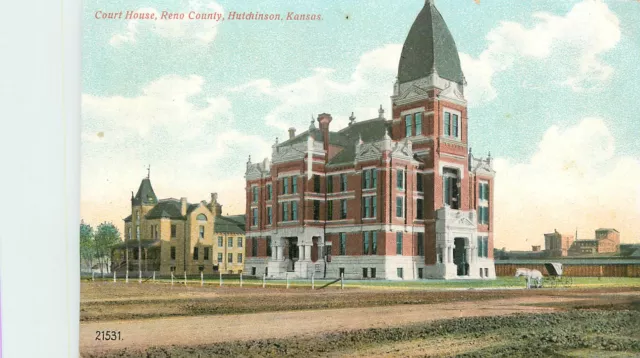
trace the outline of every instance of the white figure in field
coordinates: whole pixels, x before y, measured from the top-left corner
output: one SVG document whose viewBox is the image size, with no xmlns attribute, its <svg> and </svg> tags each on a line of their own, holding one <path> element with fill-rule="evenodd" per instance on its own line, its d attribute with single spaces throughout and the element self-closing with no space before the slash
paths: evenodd
<svg viewBox="0 0 640 358">
<path fill-rule="evenodd" d="M 533 270 L 525 268 L 518 268 L 516 271 L 515 277 L 523 276 L 526 278 L 527 282 L 527 288 L 531 288 L 531 285 L 532 281 L 535 282 L 535 287 L 538 288 L 542 287 L 542 281 L 543 277 L 542 273 L 538 270 Z"/>
</svg>

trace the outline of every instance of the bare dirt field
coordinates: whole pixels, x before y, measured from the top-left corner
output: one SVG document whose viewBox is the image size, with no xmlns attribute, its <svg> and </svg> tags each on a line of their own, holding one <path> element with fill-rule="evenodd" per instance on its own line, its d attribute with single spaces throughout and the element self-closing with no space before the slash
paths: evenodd
<svg viewBox="0 0 640 358">
<path fill-rule="evenodd" d="M 569 309 L 634 309 L 640 300 L 640 289 L 629 288 L 542 290 L 486 290 L 442 291 L 353 289 L 312 291 L 308 290 L 220 288 L 208 287 L 173 287 L 165 285 L 135 285 L 95 283 L 82 285 L 80 348 L 83 356 L 241 356 L 289 356 L 293 351 L 305 355 L 309 350 L 296 351 L 305 341 L 315 347 L 319 336 L 365 331 L 364 335 L 383 330 L 427 324 L 472 317 L 484 317 L 484 321 L 510 315 L 552 314 Z M 341 346 L 332 343 L 323 351 L 314 352 L 313 356 L 447 356 L 497 347 L 501 336 L 461 337 L 435 336 L 428 340 L 418 339 L 413 335 L 400 334 L 401 340 L 388 332 L 383 334 L 384 339 Z M 121 340 L 96 340 L 96 331 L 119 331 Z"/>
</svg>

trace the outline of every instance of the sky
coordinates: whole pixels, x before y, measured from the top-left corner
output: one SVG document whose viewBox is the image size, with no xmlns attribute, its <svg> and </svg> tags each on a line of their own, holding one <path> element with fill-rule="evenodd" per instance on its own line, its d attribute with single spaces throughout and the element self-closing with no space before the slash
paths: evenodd
<svg viewBox="0 0 640 358">
<path fill-rule="evenodd" d="M 130 197 L 150 169 L 151 181 L 158 198 L 187 197 L 191 203 L 210 199 L 210 192 L 218 192 L 224 215 L 244 213 L 244 170 L 249 154 L 256 163 L 269 155 L 276 138 L 286 139 L 289 126 L 305 131 L 312 117 L 323 112 L 333 115 L 332 131 L 345 127 L 352 111 L 358 120 L 374 118 L 380 105 L 389 113 L 401 46 L 424 0 L 405 0 L 401 2 L 341 0 L 327 1 L 217 1 L 88 0 L 84 2 L 82 81 L 81 217 L 87 223 L 113 222 L 123 231 L 123 218 L 130 214 Z M 465 94 L 469 109 L 469 144 L 476 156 L 491 152 L 496 172 L 494 199 L 495 247 L 522 251 L 544 243 L 543 233 L 557 231 L 578 234 L 579 239 L 593 239 L 595 228 L 612 227 L 620 231 L 622 242 L 640 242 L 640 158 L 638 105 L 640 98 L 640 22 L 640 2 L 633 0 L 549 0 L 527 1 L 499 0 L 435 0 L 456 42 L 467 83 Z M 242 12 L 320 14 L 321 21 L 207 21 L 95 19 L 95 13 L 129 11 L 145 12 Z"/>
</svg>

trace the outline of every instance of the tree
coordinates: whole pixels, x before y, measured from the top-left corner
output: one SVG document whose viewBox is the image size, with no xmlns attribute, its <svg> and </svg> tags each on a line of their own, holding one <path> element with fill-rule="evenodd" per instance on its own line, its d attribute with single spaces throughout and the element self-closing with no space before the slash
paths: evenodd
<svg viewBox="0 0 640 358">
<path fill-rule="evenodd" d="M 94 240 L 95 252 L 95 256 L 100 266 L 101 275 L 104 275 L 103 269 L 106 265 L 107 267 L 110 260 L 111 248 L 115 245 L 121 242 L 121 238 L 120 233 L 113 223 L 104 222 L 97 227 Z"/>
<path fill-rule="evenodd" d="M 80 251 L 81 267 L 83 265 L 91 269 L 93 268 L 93 260 L 95 256 L 95 251 L 94 232 L 93 228 L 89 225 L 81 221 L 80 226 Z"/>
</svg>

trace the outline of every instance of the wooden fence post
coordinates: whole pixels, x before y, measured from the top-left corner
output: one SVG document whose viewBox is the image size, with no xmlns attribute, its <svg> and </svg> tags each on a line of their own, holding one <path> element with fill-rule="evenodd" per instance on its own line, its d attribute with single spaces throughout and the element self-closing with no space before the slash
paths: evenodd
<svg viewBox="0 0 640 358">
<path fill-rule="evenodd" d="M 344 273 L 341 273 L 341 289 L 344 289 Z"/>
<path fill-rule="evenodd" d="M 222 287 L 223 285 L 222 273 L 220 271 L 219 273 L 219 286 Z"/>
<path fill-rule="evenodd" d="M 315 288 L 315 283 L 314 281 L 315 273 L 312 273 L 311 282 L 312 286 L 312 290 L 316 289 Z"/>
<path fill-rule="evenodd" d="M 244 286 L 243 285 L 243 275 L 241 271 L 240 276 L 240 287 Z"/>
<path fill-rule="evenodd" d="M 267 287 L 266 286 L 266 273 L 264 273 L 263 276 L 263 288 Z"/>
<path fill-rule="evenodd" d="M 203 276 L 203 271 L 201 271 L 201 287 L 202 287 L 204 283 Z"/>
<path fill-rule="evenodd" d="M 187 286 L 187 274 L 185 269 L 184 274 L 184 285 Z"/>
<path fill-rule="evenodd" d="M 128 283 L 129 281 L 129 272 L 127 269 L 125 279 L 125 283 Z"/>
<path fill-rule="evenodd" d="M 171 272 L 171 284 L 173 287 L 174 283 L 174 274 L 172 270 Z"/>
<path fill-rule="evenodd" d="M 153 271 L 153 280 L 155 283 L 155 271 Z"/>
<path fill-rule="evenodd" d="M 113 281 L 115 284 L 116 280 L 116 273 L 114 270 L 113 275 Z"/>
</svg>

